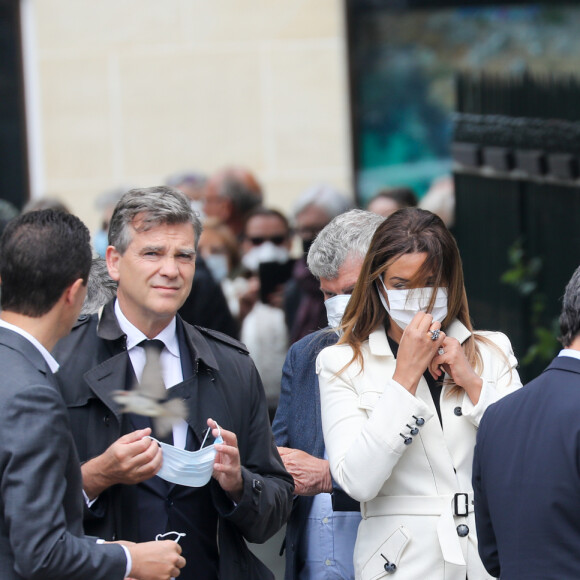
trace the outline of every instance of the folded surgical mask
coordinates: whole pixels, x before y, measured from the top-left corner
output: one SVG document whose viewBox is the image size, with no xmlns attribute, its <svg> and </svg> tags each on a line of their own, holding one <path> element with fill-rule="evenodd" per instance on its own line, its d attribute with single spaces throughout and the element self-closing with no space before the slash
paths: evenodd
<svg viewBox="0 0 580 580">
<path fill-rule="evenodd" d="M 332 328 L 339 334 L 338 328 L 340 325 L 346 308 L 350 299 L 351 295 L 344 295 L 340 294 L 326 300 L 324 303 L 327 314 L 328 325 Z"/>
<path fill-rule="evenodd" d="M 200 450 L 193 452 L 177 448 L 174 446 L 161 442 L 153 438 L 161 447 L 163 455 L 163 461 L 162 466 L 157 475 L 163 479 L 172 483 L 190 487 L 202 487 L 208 483 L 213 473 L 213 466 L 216 454 L 215 445 L 224 443 L 218 426 L 218 435 L 213 444 L 207 447 L 203 447 L 209 433 L 210 428 L 206 433 Z"/>
<path fill-rule="evenodd" d="M 434 289 L 433 287 L 395 290 L 387 290 L 381 277 L 379 279 L 387 294 L 388 304 L 383 294 L 377 286 L 377 290 L 382 304 L 392 320 L 403 330 L 407 327 L 417 312 L 422 311 L 426 312 Z M 436 294 L 432 310 L 430 313 L 435 321 L 442 322 L 446 318 L 448 310 L 448 295 L 447 288 L 441 287 L 436 289 Z"/>
</svg>

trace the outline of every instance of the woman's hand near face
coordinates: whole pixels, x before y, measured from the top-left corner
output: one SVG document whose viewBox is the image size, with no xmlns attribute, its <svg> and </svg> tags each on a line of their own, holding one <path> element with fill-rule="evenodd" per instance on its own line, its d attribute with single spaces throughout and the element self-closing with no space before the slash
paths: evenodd
<svg viewBox="0 0 580 580">
<path fill-rule="evenodd" d="M 395 373 L 392 378 L 415 395 L 417 386 L 422 375 L 430 365 L 438 349 L 447 337 L 442 331 L 436 340 L 432 340 L 432 331 L 440 329 L 440 323 L 434 320 L 430 314 L 423 312 L 418 312 L 404 331 L 400 341 L 397 357 Z"/>
<path fill-rule="evenodd" d="M 440 355 L 438 351 L 428 366 L 431 374 L 435 379 L 439 379 L 442 374 L 442 369 L 452 378 L 455 384 L 465 390 L 474 405 L 478 402 L 483 382 L 481 378 L 475 372 L 469 363 L 465 355 L 463 348 L 457 339 L 450 337 L 446 337 L 440 345 L 444 352 Z"/>
</svg>

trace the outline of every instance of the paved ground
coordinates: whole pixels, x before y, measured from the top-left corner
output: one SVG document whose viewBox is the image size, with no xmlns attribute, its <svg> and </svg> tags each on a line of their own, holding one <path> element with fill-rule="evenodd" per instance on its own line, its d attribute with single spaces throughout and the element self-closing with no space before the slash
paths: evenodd
<svg viewBox="0 0 580 580">
<path fill-rule="evenodd" d="M 249 544 L 249 546 L 252 551 L 269 569 L 273 571 L 277 580 L 284 580 L 284 570 L 285 560 L 284 556 L 279 556 L 280 549 L 285 535 L 285 525 L 280 531 L 264 544 L 260 545 L 254 544 Z"/>
</svg>

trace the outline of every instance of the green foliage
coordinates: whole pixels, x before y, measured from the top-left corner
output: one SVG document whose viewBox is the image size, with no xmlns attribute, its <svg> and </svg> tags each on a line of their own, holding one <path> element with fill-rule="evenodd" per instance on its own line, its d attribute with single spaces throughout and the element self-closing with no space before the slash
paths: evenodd
<svg viewBox="0 0 580 580">
<path fill-rule="evenodd" d="M 545 362 L 551 360 L 558 346 L 557 338 L 558 334 L 558 319 L 553 319 L 548 327 L 541 322 L 546 308 L 546 300 L 545 295 L 538 291 L 538 277 L 542 268 L 542 260 L 538 257 L 528 257 L 524 249 L 522 237 L 508 249 L 508 260 L 511 267 L 499 277 L 501 282 L 513 287 L 522 296 L 530 299 L 530 320 L 534 341 L 528 348 L 526 353 L 520 362 L 522 366 L 526 366 L 535 361 Z"/>
</svg>

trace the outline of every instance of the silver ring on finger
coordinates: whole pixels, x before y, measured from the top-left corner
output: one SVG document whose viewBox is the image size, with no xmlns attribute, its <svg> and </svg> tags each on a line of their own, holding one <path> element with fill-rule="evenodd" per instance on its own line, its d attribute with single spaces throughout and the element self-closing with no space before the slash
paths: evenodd
<svg viewBox="0 0 580 580">
<path fill-rule="evenodd" d="M 446 352 L 445 351 L 443 347 L 439 347 L 438 351 L 438 355 L 442 355 Z"/>
<path fill-rule="evenodd" d="M 431 339 L 432 341 L 436 341 L 439 338 L 440 334 L 440 329 L 436 329 L 434 330 L 430 330 L 427 332 L 431 334 Z"/>
</svg>

